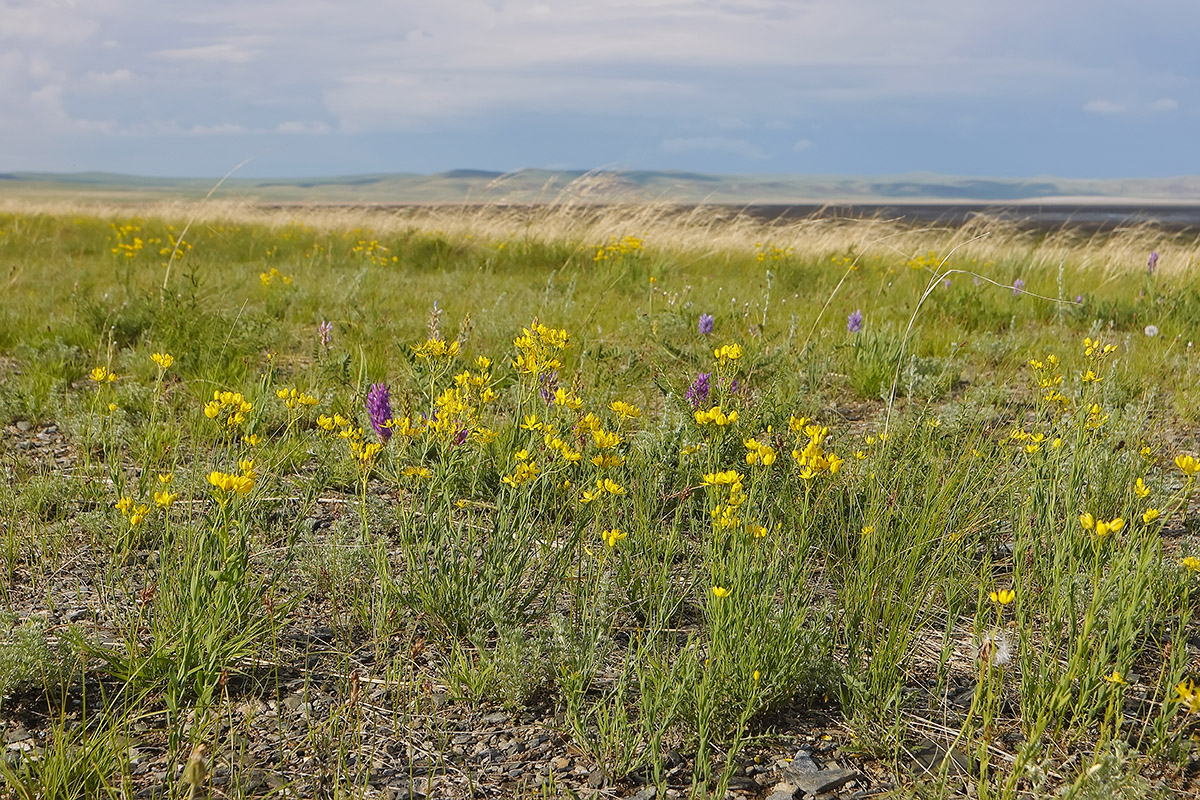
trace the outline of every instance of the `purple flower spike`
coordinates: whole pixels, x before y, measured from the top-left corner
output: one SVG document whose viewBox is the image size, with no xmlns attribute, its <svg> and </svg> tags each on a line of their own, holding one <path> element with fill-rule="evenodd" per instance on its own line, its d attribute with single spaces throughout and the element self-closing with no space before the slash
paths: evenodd
<svg viewBox="0 0 1200 800">
<path fill-rule="evenodd" d="M 1014 280 L 1013 287 L 1013 295 L 1020 295 L 1024 292 L 1025 286 L 1025 280 L 1018 278 Z"/>
<path fill-rule="evenodd" d="M 366 406 L 369 416 L 371 425 L 381 441 L 385 443 L 391 438 L 392 433 L 390 427 L 385 427 L 392 419 L 389 387 L 384 383 L 375 383 L 371 385 L 366 401 Z"/>
<path fill-rule="evenodd" d="M 333 331 L 333 323 L 327 320 L 320 323 L 318 330 L 320 338 L 320 343 L 323 348 L 328 349 L 330 345 Z"/>
<path fill-rule="evenodd" d="M 698 408 L 701 404 L 707 400 L 710 392 L 710 387 L 711 373 L 700 373 L 689 387 L 685 393 L 685 397 L 694 408 Z"/>
<path fill-rule="evenodd" d="M 542 398 L 548 405 L 553 403 L 556 392 L 559 387 L 557 370 L 544 373 L 541 377 L 541 381 L 540 394 Z"/>
<path fill-rule="evenodd" d="M 701 314 L 698 324 L 698 329 L 701 334 L 705 335 L 709 335 L 712 333 L 714 325 L 714 317 L 710 314 Z"/>
<path fill-rule="evenodd" d="M 847 331 L 851 333 L 858 333 L 862 330 L 864 317 L 861 309 L 857 309 L 848 316 L 847 325 Z"/>
<path fill-rule="evenodd" d="M 1147 266 L 1147 270 L 1148 274 L 1152 274 L 1155 272 L 1159 258 L 1159 254 L 1156 250 L 1150 253 Z"/>
</svg>

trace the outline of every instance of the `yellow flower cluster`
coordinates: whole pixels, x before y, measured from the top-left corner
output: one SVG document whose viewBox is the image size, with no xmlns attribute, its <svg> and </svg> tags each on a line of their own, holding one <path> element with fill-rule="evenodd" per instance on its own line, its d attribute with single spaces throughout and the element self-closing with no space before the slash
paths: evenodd
<svg viewBox="0 0 1200 800">
<path fill-rule="evenodd" d="M 1094 358 L 1098 361 L 1103 359 L 1116 352 L 1118 348 L 1117 345 L 1109 344 L 1103 344 L 1099 338 L 1094 340 L 1089 337 L 1085 337 L 1084 342 L 1085 355 L 1089 358 Z"/>
<path fill-rule="evenodd" d="M 264 287 L 270 287 L 274 281 L 278 280 L 284 285 L 292 285 L 294 275 L 284 275 L 278 269 L 273 267 L 267 272 L 260 273 L 260 281 Z"/>
<path fill-rule="evenodd" d="M 772 244 L 755 243 L 755 247 L 757 251 L 756 260 L 761 263 L 769 259 L 772 263 L 783 261 L 794 254 L 794 248 L 790 246 L 782 247 Z"/>
<path fill-rule="evenodd" d="M 769 445 L 760 442 L 753 438 L 742 440 L 747 452 L 745 458 L 748 465 L 756 465 L 769 466 L 773 465 L 777 457 L 777 451 Z"/>
<path fill-rule="evenodd" d="M 618 400 L 611 402 L 609 408 L 622 419 L 633 419 L 641 417 L 642 411 L 635 406 L 623 401 Z"/>
<path fill-rule="evenodd" d="M 614 548 L 616 543 L 627 537 L 627 533 L 616 528 L 602 531 L 601 536 L 606 545 L 610 548 Z"/>
<path fill-rule="evenodd" d="M 703 426 L 711 423 L 719 427 L 725 427 L 736 422 L 738 418 L 738 414 L 736 410 L 732 410 L 727 413 L 723 411 L 719 406 L 716 406 L 706 411 L 697 410 L 694 414 L 694 418 L 699 425 Z"/>
<path fill-rule="evenodd" d="M 383 445 L 377 442 L 365 443 L 361 437 L 348 437 L 346 440 L 352 456 L 354 457 L 360 468 L 365 471 L 370 469 L 373 464 L 376 457 L 382 449 Z"/>
<path fill-rule="evenodd" d="M 105 366 L 99 366 L 92 369 L 89 374 L 89 378 L 93 381 L 99 384 L 115 382 L 118 378 L 117 374 L 110 372 Z"/>
<path fill-rule="evenodd" d="M 569 463 L 578 463 L 582 458 L 582 453 L 574 449 L 560 438 L 556 436 L 553 429 L 549 428 L 544 436 L 544 442 L 547 448 L 554 452 L 558 453 L 563 459 Z"/>
<path fill-rule="evenodd" d="M 119 499 L 114 505 L 128 521 L 131 527 L 137 527 L 145 518 L 150 510 L 148 506 L 144 504 L 135 505 L 131 497 L 126 496 Z"/>
<path fill-rule="evenodd" d="M 520 487 L 537 479 L 540 473 L 538 468 L 529 458 L 529 453 L 525 450 L 516 452 L 515 457 L 518 463 L 513 473 L 502 477 L 502 482 L 514 488 Z"/>
<path fill-rule="evenodd" d="M 593 258 L 594 262 L 600 262 L 618 258 L 640 252 L 645 248 L 643 239 L 628 235 L 620 239 L 614 236 L 605 244 L 597 245 Z"/>
<path fill-rule="evenodd" d="M 1083 529 L 1094 532 L 1097 537 L 1102 539 L 1109 533 L 1115 533 L 1120 531 L 1124 528 L 1125 522 L 1123 518 L 1117 517 L 1107 522 L 1103 520 L 1096 518 L 1090 513 L 1082 513 L 1079 518 L 1080 523 Z"/>
<path fill-rule="evenodd" d="M 170 368 L 174 362 L 174 357 L 168 353 L 155 352 L 151 356 L 151 360 L 163 370 Z"/>
<path fill-rule="evenodd" d="M 558 388 L 553 397 L 553 401 L 556 406 L 564 407 L 572 411 L 578 411 L 582 408 L 583 400 L 577 395 L 562 388 Z"/>
<path fill-rule="evenodd" d="M 282 388 L 276 391 L 276 396 L 280 399 L 284 401 L 285 406 L 289 409 L 294 409 L 299 407 L 316 405 L 319 401 L 316 397 L 307 394 L 294 388 Z"/>
<path fill-rule="evenodd" d="M 433 359 L 452 359 L 458 356 L 460 352 L 460 345 L 458 341 L 447 342 L 440 338 L 430 338 L 420 345 L 409 345 L 416 358 L 424 360 Z"/>
<path fill-rule="evenodd" d="M 746 495 L 743 485 L 744 476 L 733 469 L 714 473 L 708 473 L 703 476 L 703 486 L 713 488 L 727 488 L 727 493 L 722 502 L 718 502 L 711 511 L 714 529 L 719 530 L 727 530 L 738 527 L 742 524 L 738 515 L 740 507 L 745 503 Z"/>
<path fill-rule="evenodd" d="M 1175 458 L 1175 465 L 1190 479 L 1200 472 L 1200 461 L 1188 454 L 1181 454 Z"/>
<path fill-rule="evenodd" d="M 1038 432 L 1027 432 L 1020 428 L 1015 428 L 1010 434 L 1009 439 L 1023 445 L 1026 452 L 1032 454 L 1040 451 L 1046 438 L 1045 434 Z M 1056 449 L 1061 446 L 1061 439 L 1056 438 L 1051 444 L 1052 448 Z"/>
<path fill-rule="evenodd" d="M 239 464 L 240 474 L 235 474 L 213 471 L 207 477 L 208 482 L 223 493 L 235 492 L 240 495 L 245 496 L 253 489 L 256 475 L 253 468 L 253 460 L 241 460 Z"/>
<path fill-rule="evenodd" d="M 117 241 L 110 251 L 115 255 L 122 255 L 127 258 L 134 258 L 145 246 L 144 240 L 134 234 L 141 232 L 140 226 L 132 223 L 119 225 L 113 222 L 111 226 Z"/>
<path fill-rule="evenodd" d="M 1175 689 L 1177 693 L 1180 706 L 1187 714 L 1195 714 L 1200 713 L 1200 691 L 1192 680 L 1188 680 L 1177 685 Z"/>
<path fill-rule="evenodd" d="M 1084 419 L 1083 424 L 1085 429 L 1090 431 L 1095 430 L 1101 427 L 1109 421 L 1110 415 L 1103 412 L 1102 407 L 1098 404 L 1094 403 L 1088 407 L 1088 415 Z"/>
<path fill-rule="evenodd" d="M 164 488 L 154 493 L 155 504 L 161 508 L 166 509 L 170 507 L 178 498 L 178 494 L 170 492 L 169 487 L 173 479 L 173 473 L 158 474 L 158 481 Z"/>
<path fill-rule="evenodd" d="M 569 346 L 569 334 L 564 330 L 550 328 L 534 320 L 529 328 L 523 328 L 522 333 L 513 343 L 519 353 L 511 364 L 518 372 L 535 377 L 559 368 L 562 365 L 558 355 Z"/>
<path fill-rule="evenodd" d="M 597 478 L 594 490 L 584 490 L 581 495 L 580 500 L 581 504 L 587 504 L 592 502 L 605 496 L 620 496 L 626 494 L 626 489 L 612 479 L 606 478 Z"/>
<path fill-rule="evenodd" d="M 389 248 L 374 239 L 369 240 L 360 239 L 352 246 L 350 252 L 354 255 L 359 256 L 376 266 L 383 266 L 390 263 L 398 263 L 398 256 L 390 255 Z"/>
<path fill-rule="evenodd" d="M 844 462 L 842 458 L 824 449 L 823 444 L 829 428 L 811 423 L 805 418 L 792 417 L 789 421 L 789 427 L 797 436 L 797 446 L 792 452 L 792 458 L 800 469 L 800 477 L 807 481 L 824 472 L 832 475 L 837 473 Z M 801 449 L 800 444 L 802 437 L 807 437 L 807 441 Z"/>
<path fill-rule="evenodd" d="M 741 358 L 743 354 L 743 350 L 741 346 L 736 344 L 726 344 L 714 349 L 714 356 L 719 366 L 726 366 L 730 361 L 735 361 Z"/>
<path fill-rule="evenodd" d="M 1011 604 L 1015 600 L 1016 594 L 1014 590 L 1010 589 L 1005 589 L 989 592 L 989 599 L 996 604 L 1003 606 Z"/>
<path fill-rule="evenodd" d="M 227 426 L 231 427 L 243 425 L 247 416 L 253 409 L 253 405 L 245 399 L 241 393 L 226 391 L 215 391 L 212 400 L 205 404 L 203 411 L 207 418 L 217 420 L 223 417 Z"/>
</svg>

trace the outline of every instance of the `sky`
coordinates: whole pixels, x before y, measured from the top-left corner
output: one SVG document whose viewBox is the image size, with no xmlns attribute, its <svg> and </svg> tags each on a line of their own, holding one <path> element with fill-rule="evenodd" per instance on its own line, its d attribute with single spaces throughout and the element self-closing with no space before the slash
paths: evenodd
<svg viewBox="0 0 1200 800">
<path fill-rule="evenodd" d="M 459 168 L 509 171 L 527 167 L 558 169 L 677 170 L 725 174 L 895 175 L 916 172 L 1002 177 L 1159 177 L 1200 174 L 1200 2 L 1190 0 L 538 0 L 0 0 L 0 171 L 103 171 L 155 176 L 301 177 L 390 172 L 432 173 Z"/>
</svg>

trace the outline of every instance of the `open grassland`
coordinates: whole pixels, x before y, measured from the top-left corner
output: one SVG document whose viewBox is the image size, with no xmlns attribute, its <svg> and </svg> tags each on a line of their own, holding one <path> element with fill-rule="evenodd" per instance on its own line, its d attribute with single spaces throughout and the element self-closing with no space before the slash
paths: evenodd
<svg viewBox="0 0 1200 800">
<path fill-rule="evenodd" d="M 1197 791 L 1200 551 L 1194 528 L 1200 379 L 1200 240 L 1143 227 L 1103 236 L 1024 232 L 982 219 L 963 229 L 917 229 L 880 221 L 763 224 L 715 212 L 561 206 L 342 214 L 185 204 L 127 208 L 0 207 L 0 416 L 4 483 L 0 493 L 0 797 L 244 797 L 789 796 L 1168 797 Z"/>
</svg>

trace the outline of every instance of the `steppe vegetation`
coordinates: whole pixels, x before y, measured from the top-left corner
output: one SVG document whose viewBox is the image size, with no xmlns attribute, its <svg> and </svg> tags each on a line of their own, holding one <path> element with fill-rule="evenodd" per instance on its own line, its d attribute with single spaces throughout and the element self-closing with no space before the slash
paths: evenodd
<svg viewBox="0 0 1200 800">
<path fill-rule="evenodd" d="M 982 219 L 962 229 L 917 229 L 883 221 L 764 224 L 718 212 L 569 207 L 390 213 L 272 212 L 213 204 L 134 208 L 0 207 L 0 415 L 4 485 L 0 490 L 0 797 L 759 796 L 796 790 L 792 773 L 845 776 L 829 790 L 866 796 L 1139 797 L 1197 791 L 1199 539 L 1195 536 L 1200 378 L 1200 239 L 1142 227 L 1101 235 L 1024 232 Z"/>
</svg>

